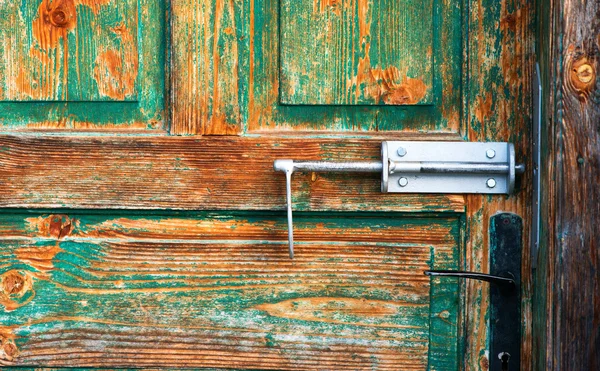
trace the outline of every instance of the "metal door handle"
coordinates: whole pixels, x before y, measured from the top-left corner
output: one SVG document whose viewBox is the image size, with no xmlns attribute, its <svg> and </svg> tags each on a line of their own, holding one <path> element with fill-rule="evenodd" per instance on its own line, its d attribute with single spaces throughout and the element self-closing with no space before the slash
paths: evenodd
<svg viewBox="0 0 600 371">
<path fill-rule="evenodd" d="M 490 352 L 489 371 L 514 370 L 520 370 L 521 322 L 521 271 L 523 232 L 522 220 L 518 215 L 509 213 L 499 213 L 490 218 L 489 238 L 490 258 L 490 274 L 448 270 L 429 270 L 424 272 L 427 276 L 438 277 L 455 277 L 482 280 L 492 283 L 489 292 L 490 311 L 489 315 L 490 327 Z"/>
<path fill-rule="evenodd" d="M 293 172 L 334 172 L 381 173 L 381 191 L 400 193 L 463 193 L 508 194 L 513 192 L 516 174 L 522 174 L 525 169 L 524 164 L 516 164 L 514 146 L 510 143 L 435 142 L 417 142 L 388 141 L 382 142 L 381 161 L 354 162 L 298 161 L 290 159 L 279 159 L 274 161 L 274 170 L 286 173 L 286 200 L 288 227 L 289 255 L 294 258 L 291 181 Z"/>
<path fill-rule="evenodd" d="M 496 285 L 505 290 L 513 290 L 516 288 L 516 284 L 514 280 L 514 276 L 509 272 L 506 274 L 512 277 L 504 277 L 496 275 L 487 274 L 475 272 L 462 271 L 442 270 L 428 270 L 423 272 L 425 275 L 435 277 L 454 277 L 470 279 L 474 279 L 491 283 Z"/>
<path fill-rule="evenodd" d="M 314 161 L 296 161 L 288 159 L 280 159 L 274 161 L 274 170 L 284 172 L 286 177 L 286 201 L 288 229 L 288 237 L 289 255 L 292 260 L 294 256 L 293 224 L 292 207 L 291 182 L 291 175 L 296 171 L 331 172 L 363 172 L 378 173 L 382 172 L 383 166 L 382 162 L 344 162 L 338 163 L 334 162 Z"/>
</svg>

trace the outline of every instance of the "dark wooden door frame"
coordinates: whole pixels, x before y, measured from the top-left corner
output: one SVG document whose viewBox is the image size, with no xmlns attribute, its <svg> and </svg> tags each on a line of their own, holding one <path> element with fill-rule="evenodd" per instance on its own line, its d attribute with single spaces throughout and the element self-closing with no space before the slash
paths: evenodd
<svg viewBox="0 0 600 371">
<path fill-rule="evenodd" d="M 538 2 L 537 51 L 544 91 L 542 133 L 542 236 L 538 259 L 538 268 L 534 278 L 535 294 L 533 300 L 533 334 L 534 370 L 600 370 L 600 244 L 597 240 L 600 236 L 600 80 L 598 74 L 600 67 L 600 1 L 551 0 Z"/>
</svg>

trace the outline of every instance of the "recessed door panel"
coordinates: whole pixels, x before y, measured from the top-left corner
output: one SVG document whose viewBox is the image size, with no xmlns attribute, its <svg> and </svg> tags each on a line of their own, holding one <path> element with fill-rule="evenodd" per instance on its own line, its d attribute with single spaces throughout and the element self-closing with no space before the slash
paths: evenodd
<svg viewBox="0 0 600 371">
<path fill-rule="evenodd" d="M 0 2 L 0 114 L 0 123 L 3 127 L 46 129 L 83 129 L 116 128 L 155 129 L 162 128 L 165 64 L 164 21 L 163 2 L 149 2 L 144 0 L 102 1 L 78 0 L 27 0 Z"/>
<path fill-rule="evenodd" d="M 400 105 L 429 104 L 433 102 L 433 0 L 416 1 L 412 0 L 282 0 L 281 5 L 281 89 L 281 102 L 285 104 L 368 105 Z"/>
<path fill-rule="evenodd" d="M 250 133 L 315 132 L 334 134 L 359 133 L 380 135 L 385 132 L 458 134 L 460 129 L 462 81 L 461 70 L 463 47 L 461 8 L 460 3 L 437 0 L 381 0 L 332 1 L 320 0 L 263 0 L 253 2 L 249 9 L 248 76 L 248 120 L 245 130 Z"/>
</svg>

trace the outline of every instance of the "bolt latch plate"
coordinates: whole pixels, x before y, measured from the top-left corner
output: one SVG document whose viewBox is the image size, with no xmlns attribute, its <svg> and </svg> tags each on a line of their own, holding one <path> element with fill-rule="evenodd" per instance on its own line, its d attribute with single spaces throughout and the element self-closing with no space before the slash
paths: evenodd
<svg viewBox="0 0 600 371">
<path fill-rule="evenodd" d="M 511 143 L 495 142 L 482 143 L 472 142 L 432 142 L 410 141 L 388 141 L 382 143 L 382 156 L 384 168 L 382 175 L 382 191 L 393 193 L 451 193 L 510 194 L 514 188 L 515 172 L 520 171 L 520 167 L 515 167 L 515 158 L 514 147 Z"/>
</svg>

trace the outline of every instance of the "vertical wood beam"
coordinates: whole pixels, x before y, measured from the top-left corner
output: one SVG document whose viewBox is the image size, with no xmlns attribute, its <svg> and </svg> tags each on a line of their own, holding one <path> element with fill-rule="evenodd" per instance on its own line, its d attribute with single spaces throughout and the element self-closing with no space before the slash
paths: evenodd
<svg viewBox="0 0 600 371">
<path fill-rule="evenodd" d="M 526 0 L 472 0 L 467 3 L 468 42 L 466 52 L 468 89 L 466 93 L 466 114 L 467 128 L 466 137 L 471 141 L 505 141 L 515 143 L 517 160 L 526 164 L 527 169 L 531 169 L 530 147 L 531 109 L 531 86 L 534 62 L 534 28 L 535 10 L 531 2 Z M 508 197 L 473 195 L 467 196 L 467 227 L 465 260 L 463 266 L 469 271 L 489 272 L 489 218 L 499 212 L 509 212 L 517 214 L 527 221 L 530 217 L 530 175 L 525 173 L 515 194 Z M 489 302 L 489 284 L 467 280 L 464 307 L 465 370 L 488 370 L 491 357 L 497 356 L 490 353 L 488 326 L 490 309 Z M 521 366 L 515 365 L 516 369 L 531 370 L 531 308 L 531 267 L 529 248 L 529 227 L 525 223 L 523 234 L 522 291 L 522 314 L 523 318 L 521 356 Z"/>
<path fill-rule="evenodd" d="M 553 0 L 541 7 L 540 25 L 538 29 L 539 55 L 547 93 L 544 100 L 543 146 L 543 200 L 547 200 L 542 206 L 542 236 L 536 284 L 534 327 L 535 335 L 535 368 L 539 370 L 600 370 L 600 242 L 600 122 L 600 1 Z"/>
<path fill-rule="evenodd" d="M 232 0 L 174 0 L 171 4 L 172 21 L 171 28 L 172 52 L 171 61 L 172 65 L 171 74 L 171 133 L 177 135 L 234 135 L 241 132 L 239 92 L 239 73 L 238 66 L 241 36 L 241 2 Z"/>
</svg>

